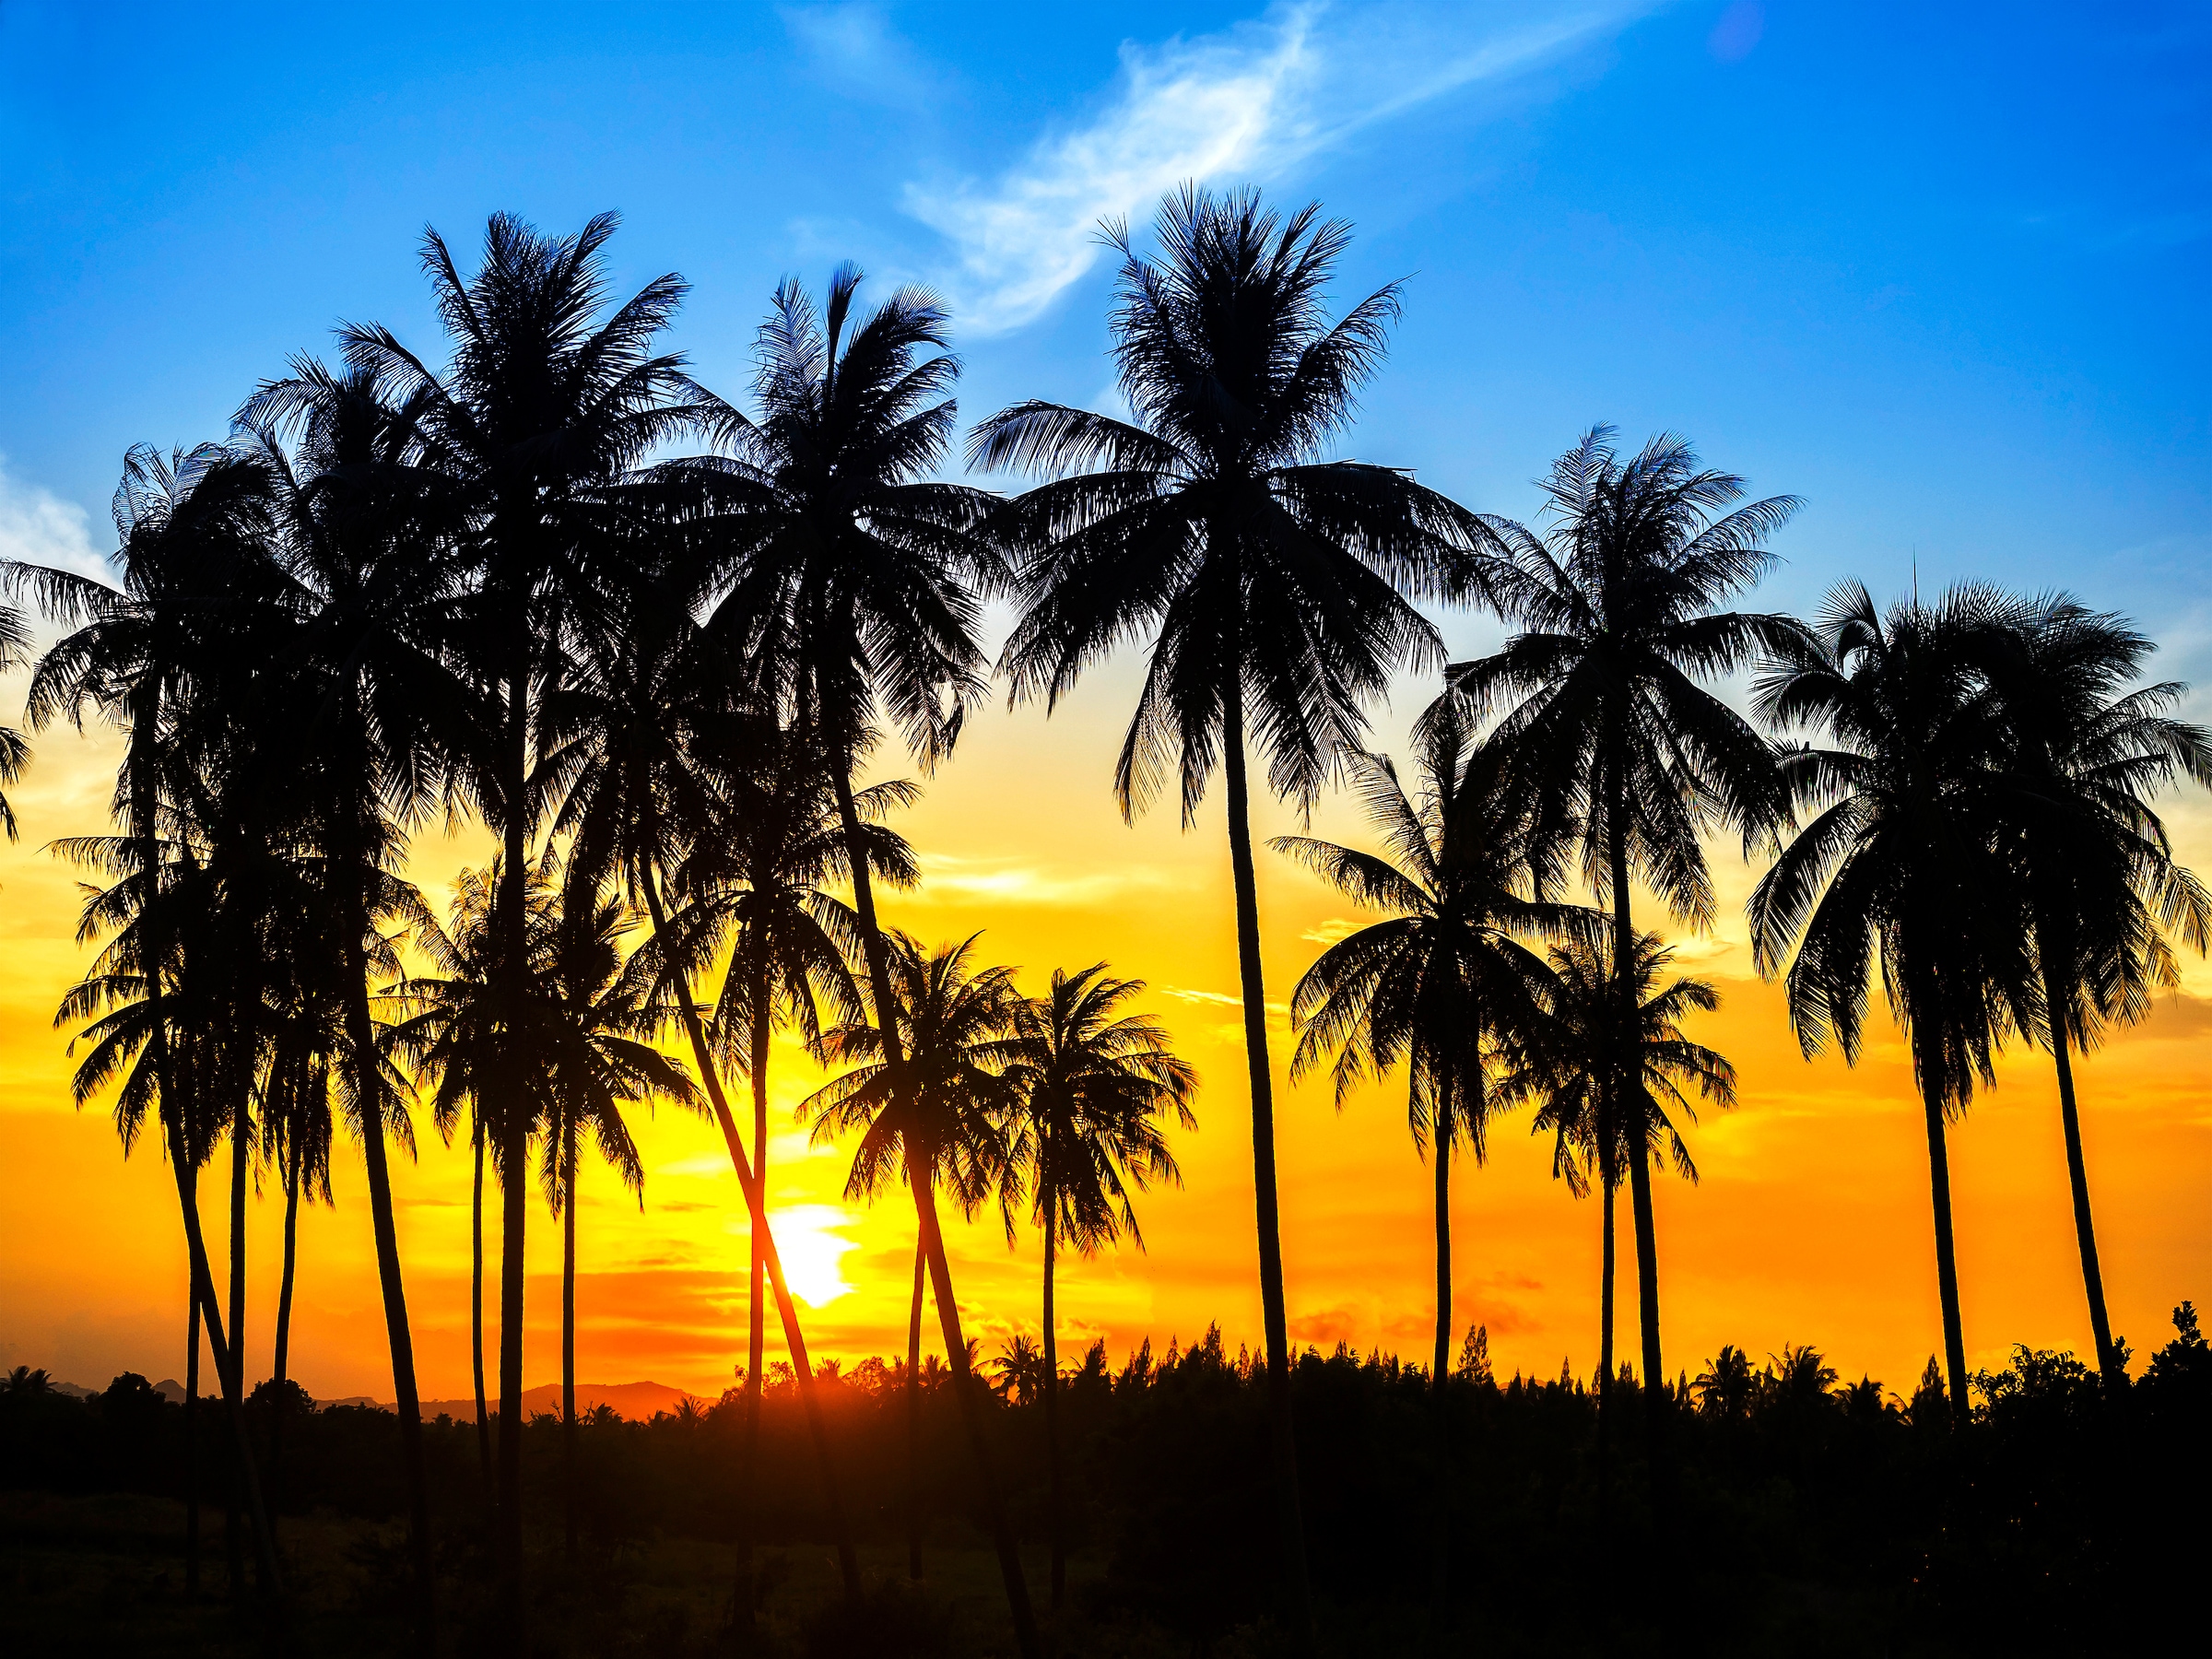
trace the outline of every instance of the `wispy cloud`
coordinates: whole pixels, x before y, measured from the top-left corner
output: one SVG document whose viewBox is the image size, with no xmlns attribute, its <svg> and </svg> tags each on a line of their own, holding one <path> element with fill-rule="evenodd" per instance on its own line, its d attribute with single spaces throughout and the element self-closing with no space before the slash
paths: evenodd
<svg viewBox="0 0 2212 1659">
<path fill-rule="evenodd" d="M 901 897 L 904 903 L 987 902 L 1014 906 L 1077 907 L 1103 904 L 1135 890 L 1156 890 L 1176 885 L 1174 873 L 1151 866 L 1126 863 L 1106 869 L 1070 870 L 994 858 L 973 858 L 944 853 L 924 853 L 922 860 L 924 881 L 914 893 Z"/>
<path fill-rule="evenodd" d="M 1031 320 L 1100 258 L 1099 224 L 1137 215 L 1182 180 L 1265 179 L 1377 122 L 1481 85 L 1500 86 L 1649 10 L 1651 0 L 1594 0 L 1577 8 L 1541 1 L 1483 9 L 1407 3 L 1337 6 L 1299 0 L 1217 35 L 1122 47 L 1120 75 L 1091 119 L 1040 138 L 1021 160 L 994 180 L 910 183 L 906 209 L 951 241 L 958 267 L 950 281 L 968 332 L 1002 333 Z"/>
<path fill-rule="evenodd" d="M 88 516 L 82 509 L 42 488 L 9 475 L 5 456 L 0 456 L 0 559 L 63 568 L 106 580 L 112 576 L 105 559 L 93 547 Z"/>
<path fill-rule="evenodd" d="M 912 44 L 893 28 L 881 6 L 856 0 L 853 3 L 780 9 L 786 30 L 818 75 L 850 95 L 877 102 L 903 106 L 920 103 L 935 79 Z"/>
</svg>

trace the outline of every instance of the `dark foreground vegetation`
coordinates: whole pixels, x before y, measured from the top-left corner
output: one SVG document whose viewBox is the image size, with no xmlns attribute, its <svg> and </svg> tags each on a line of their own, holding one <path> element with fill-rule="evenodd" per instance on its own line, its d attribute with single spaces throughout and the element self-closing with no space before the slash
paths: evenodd
<svg viewBox="0 0 2212 1659">
<path fill-rule="evenodd" d="M 1618 1412 L 1622 1438 L 1600 1471 L 1594 1393 L 1578 1379 L 1495 1379 L 1471 1340 L 1446 1391 L 1442 1452 L 1425 1372 L 1388 1356 L 1305 1354 L 1294 1379 L 1324 1645 L 1330 1653 L 1595 1653 L 1654 1641 L 1808 1654 L 2149 1652 L 2152 1633 L 2194 1621 L 2184 1594 L 2212 1542 L 2212 1355 L 2186 1305 L 2169 1341 L 2115 1400 L 2073 1356 L 2019 1349 L 2006 1370 L 1976 1377 L 1976 1420 L 1954 1434 L 1937 1372 L 1905 1398 L 1869 1380 L 1848 1385 L 1809 1347 L 1752 1359 L 1727 1348 L 1671 1390 L 1681 1524 L 1663 1538 L 1650 1528 L 1641 1409 Z M 930 1365 L 920 1435 L 922 1580 L 910 1583 L 907 1427 L 901 1371 L 875 1361 L 821 1377 L 870 1589 L 860 1608 L 843 1605 L 794 1387 L 766 1390 L 760 1509 L 749 1512 L 741 1482 L 744 1396 L 636 1424 L 602 1411 L 582 1424 L 582 1545 L 571 1562 L 560 1538 L 559 1423 L 541 1416 L 524 1434 L 527 1506 L 549 1524 L 531 1535 L 535 1651 L 546 1654 L 949 1655 L 1012 1651 L 947 1371 Z M 1111 1370 L 1096 1348 L 1063 1392 L 1078 1547 L 1056 1645 L 1062 1655 L 1258 1655 L 1288 1647 L 1271 1624 L 1269 1477 L 1264 1369 L 1209 1336 Z M 211 1495 L 205 1583 L 196 1603 L 183 1593 L 184 1412 L 131 1374 L 81 1401 L 19 1377 L 0 1399 L 1 1646 L 13 1653 L 219 1653 L 267 1651 L 252 1597 L 228 1607 L 219 1496 Z M 265 1386 L 253 1409 L 270 1467 L 295 1607 L 276 1651 L 367 1655 L 406 1647 L 406 1485 L 394 1416 L 361 1406 L 285 1412 Z M 475 1426 L 440 1418 L 428 1433 L 449 1652 L 476 1652 L 496 1615 Z M 1045 1498 L 1042 1421 L 1018 1365 L 1001 1365 L 1002 1395 L 988 1416 L 1025 1546 L 1041 1550 Z M 735 1617 L 738 1544 L 757 1528 L 753 1628 Z M 1433 1622 L 1438 1529 L 1449 1542 L 1441 1641 Z M 201 1413 L 206 1484 L 219 1494 L 212 1411 Z M 1451 1512 L 1434 1512 L 1438 1455 L 1448 1461 Z"/>
</svg>

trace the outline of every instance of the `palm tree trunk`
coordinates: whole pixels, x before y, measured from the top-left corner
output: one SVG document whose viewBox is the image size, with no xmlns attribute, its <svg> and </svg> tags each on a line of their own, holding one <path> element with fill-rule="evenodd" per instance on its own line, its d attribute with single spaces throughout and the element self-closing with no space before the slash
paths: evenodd
<svg viewBox="0 0 2212 1659">
<path fill-rule="evenodd" d="M 499 1371 L 498 1493 L 494 1536 L 500 1623 L 507 1651 L 519 1659 L 529 1652 L 523 1579 L 524 1551 L 522 1504 L 523 1375 L 528 1147 L 533 1116 L 522 1083 L 535 1057 L 518 1052 L 511 1055 L 512 1076 L 496 1119 L 500 1141 L 496 1171 L 501 1189 L 500 1317 Z M 501 888 L 497 902 L 503 937 L 500 955 L 511 1042 L 524 1030 L 528 971 L 526 919 L 530 684 L 534 655 L 526 599 L 514 603 L 506 676 L 506 726 L 500 766 L 502 852 Z"/>
<path fill-rule="evenodd" d="M 1639 1135 L 1631 1148 L 1630 1179 L 1633 1221 L 1637 1253 L 1640 1327 L 1646 1415 L 1654 1462 L 1669 1449 L 1663 1444 L 1671 1396 L 1667 1395 L 1660 1338 L 1660 1316 L 1654 1218 L 1649 1153 L 1645 1139 Z"/>
<path fill-rule="evenodd" d="M 348 1058 L 352 1072 L 382 1297 L 392 1363 L 401 1454 L 408 1485 L 410 1556 L 413 1579 L 416 1650 L 429 1654 L 436 1647 L 435 1571 L 429 1525 L 427 1471 L 410 1322 L 406 1300 L 384 1130 L 384 1092 L 370 998 L 366 935 L 370 924 L 366 895 L 356 890 L 347 927 L 347 1021 Z"/>
<path fill-rule="evenodd" d="M 499 1372 L 499 1482 L 496 1539 L 501 1594 L 512 1651 L 519 1657 L 529 1651 L 524 1637 L 522 1489 L 523 1371 L 526 1218 L 528 1206 L 527 1134 L 503 1129 L 506 1150 L 499 1170 L 501 1202 L 500 1319 Z"/>
<path fill-rule="evenodd" d="M 1258 1251 L 1267 1364 L 1269 1420 L 1283 1604 L 1295 1638 L 1309 1651 L 1318 1646 L 1308 1575 L 1298 1469 L 1277 1185 L 1271 1068 L 1267 1044 L 1255 877 L 1251 841 L 1241 686 L 1232 670 L 1224 687 L 1223 760 L 1227 791 L 1227 817 L 1235 899 L 1241 987 L 1251 1100 Z"/>
<path fill-rule="evenodd" d="M 1449 1609 L 1451 1471 L 1449 1454 L 1448 1409 L 1449 1347 L 1453 1321 L 1453 1257 L 1450 1205 L 1452 1144 L 1454 1126 L 1448 1085 L 1441 1086 L 1431 1129 L 1436 1247 L 1436 1314 L 1430 1394 L 1434 1465 L 1430 1632 L 1433 1641 L 1443 1638 Z M 1479 1092 L 1482 1081 L 1477 1070 L 1474 1087 Z"/>
<path fill-rule="evenodd" d="M 302 1154 L 299 1132 L 296 1126 L 288 1145 L 284 1173 L 286 1205 L 279 1299 L 275 1327 L 272 1371 L 274 1385 L 270 1427 L 271 1454 L 269 1503 L 274 1511 L 283 1503 L 284 1477 L 282 1449 L 283 1428 L 288 1403 L 288 1344 L 294 1296 L 297 1253 L 297 1228 Z"/>
<path fill-rule="evenodd" d="M 2070 1033 L 2062 1011 L 2069 1006 L 2054 970 L 2045 969 L 2045 993 L 2056 1073 L 2076 1231 L 2094 1340 L 2108 1396 L 2117 1403 L 2125 1382 L 2125 1373 L 2112 1337 L 2094 1231 L 2070 1053 Z"/>
<path fill-rule="evenodd" d="M 905 1148 L 905 1164 L 952 1378 L 995 1547 L 1021 1659 L 1041 1659 L 1042 1651 L 1017 1546 L 988 1448 L 978 1390 L 973 1383 L 935 1207 L 933 1181 L 910 1143 Z M 904 1062 L 892 996 L 888 950 L 877 923 L 871 879 L 851 784 L 849 751 L 833 761 L 830 768 L 850 865 L 871 994 L 894 1095 L 905 1093 Z"/>
<path fill-rule="evenodd" d="M 490 1416 L 487 1395 L 483 1308 L 484 1262 L 483 1208 L 485 1154 L 485 1130 L 480 1112 L 474 1114 L 473 1135 L 471 1336 L 479 1470 L 484 1497 L 488 1507 L 494 1495 L 494 1477 Z"/>
<path fill-rule="evenodd" d="M 1048 1528 L 1050 1543 L 1050 1607 L 1055 1618 L 1063 1610 L 1065 1593 L 1065 1550 L 1063 1472 L 1057 1418 L 1058 1374 L 1055 1326 L 1055 1283 L 1057 1218 L 1053 1193 L 1049 1179 L 1040 1199 L 1045 1220 L 1043 1239 L 1042 1317 L 1043 1396 L 1048 1466 Z M 1043 1155 L 1048 1166 L 1052 1155 L 1048 1145 Z"/>
<path fill-rule="evenodd" d="M 1971 1409 L 1955 1252 L 1944 1107 L 1938 1085 L 1929 1083 L 1922 1088 L 1928 1147 L 1939 1289 L 1954 1426 L 1964 1426 Z"/>
<path fill-rule="evenodd" d="M 745 1621 L 749 1627 L 756 1603 L 754 1559 L 761 1511 L 759 1494 L 759 1449 L 765 1359 L 766 1252 L 762 1234 L 748 1227 L 749 1251 L 748 1335 L 743 1477 L 747 1511 L 741 1542 L 738 1588 Z M 754 1175 L 765 1190 L 767 1154 L 768 1079 L 771 1031 L 769 1018 L 767 943 L 765 936 L 758 942 L 751 975 L 752 1027 L 748 1033 L 754 1118 Z"/>
<path fill-rule="evenodd" d="M 906 1383 L 908 1475 L 907 1512 L 910 1581 L 918 1582 L 923 1578 L 923 1482 L 921 1462 L 921 1345 L 926 1258 L 918 1230 L 908 1336 Z"/>
<path fill-rule="evenodd" d="M 1609 1156 L 1601 1155 L 1598 1175 L 1601 1187 L 1601 1351 L 1597 1376 L 1596 1480 L 1601 1547 L 1608 1547 L 1611 1508 L 1611 1394 L 1615 1375 L 1615 1300 L 1617 1275 L 1616 1182 Z M 1610 1124 L 1610 1111 L 1603 1105 L 1601 1089 L 1600 1125 L 1601 1147 Z"/>
<path fill-rule="evenodd" d="M 576 1211 L 577 1207 L 575 1128 L 572 1112 L 564 1112 L 562 1124 L 561 1173 L 563 1203 L 562 1384 L 565 1554 L 572 1568 L 578 1554 L 577 1434 L 574 1350 L 575 1321 Z"/>
<path fill-rule="evenodd" d="M 183 1430 L 185 1444 L 185 1579 L 187 1600 L 197 1600 L 201 1586 L 201 1544 L 197 1408 L 201 1339 L 200 1303 L 196 1293 L 188 1293 L 188 1346 L 183 1411 Z"/>
<path fill-rule="evenodd" d="M 816 1453 L 826 1508 L 836 1540 L 844 1594 L 849 1602 L 858 1602 L 863 1592 L 855 1544 L 842 1502 L 825 1418 L 822 1414 L 804 1335 L 769 1224 L 764 1187 L 752 1169 L 715 1066 L 687 982 L 678 977 L 677 1006 L 715 1117 L 747 1206 L 749 1228 L 760 1243 L 770 1284 Z M 655 938 L 665 932 L 665 914 L 653 872 L 647 869 L 641 882 Z"/>
<path fill-rule="evenodd" d="M 229 1335 L 229 1366 L 234 1374 L 225 1376 L 226 1390 L 235 1389 L 243 1399 L 244 1327 L 246 1283 L 246 1166 L 251 1124 L 242 1089 L 234 1099 L 230 1128 L 231 1153 L 229 1213 L 229 1271 L 227 1324 Z M 244 1542 L 241 1535 L 241 1471 L 233 1464 L 226 1488 L 224 1539 L 230 1595 L 235 1599 L 244 1594 Z"/>
</svg>

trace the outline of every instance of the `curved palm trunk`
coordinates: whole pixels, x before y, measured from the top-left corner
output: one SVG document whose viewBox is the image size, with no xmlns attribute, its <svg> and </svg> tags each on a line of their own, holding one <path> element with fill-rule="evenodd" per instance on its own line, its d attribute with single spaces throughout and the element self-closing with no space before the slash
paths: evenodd
<svg viewBox="0 0 2212 1659">
<path fill-rule="evenodd" d="M 284 1500 L 283 1429 L 289 1401 L 287 1387 L 289 1335 L 294 1298 L 297 1253 L 297 1222 L 301 1176 L 301 1151 L 297 1130 L 290 1138 L 284 1171 L 286 1206 L 283 1237 L 283 1256 L 279 1295 L 274 1336 L 272 1376 L 275 1385 L 271 1417 L 270 1507 L 279 1509 Z"/>
<path fill-rule="evenodd" d="M 1050 1608 L 1056 1617 L 1063 1608 L 1065 1593 L 1065 1550 L 1063 1472 L 1057 1418 L 1059 1384 L 1055 1327 L 1056 1216 L 1053 1192 L 1049 1182 L 1041 1196 L 1046 1222 L 1043 1241 L 1042 1310 L 1043 1397 L 1048 1464 L 1048 1527 L 1050 1542 Z M 1048 1147 L 1043 1157 L 1048 1168 L 1052 1155 Z"/>
<path fill-rule="evenodd" d="M 1284 1606 L 1292 1629 L 1309 1651 L 1317 1645 L 1307 1566 L 1299 1481 L 1277 1187 L 1271 1068 L 1267 1044 L 1255 876 L 1251 842 L 1241 688 L 1233 672 L 1224 688 L 1223 762 L 1226 781 L 1228 828 L 1235 898 L 1241 987 L 1251 1100 L 1258 1252 L 1267 1363 L 1269 1423 Z"/>
<path fill-rule="evenodd" d="M 843 1505 L 829 1438 L 802 1330 L 768 1220 L 764 1189 L 747 1158 L 743 1138 L 729 1107 L 687 982 L 679 977 L 677 988 L 681 1018 L 748 1210 L 748 1225 L 762 1249 L 764 1264 L 815 1449 L 826 1507 L 837 1545 L 843 1591 L 847 1601 L 857 1601 L 863 1594 L 856 1548 Z M 655 936 L 665 929 L 665 914 L 653 872 L 646 870 L 641 880 Z"/>
<path fill-rule="evenodd" d="M 908 1474 L 907 1513 L 910 1581 L 919 1582 L 923 1576 L 923 1486 L 921 1458 L 921 1398 L 920 1375 L 922 1327 L 926 1265 L 925 1253 L 917 1231 L 907 1349 L 906 1397 Z"/>
<path fill-rule="evenodd" d="M 561 1173 L 563 1202 L 562 1389 L 565 1553 L 572 1567 L 578 1555 L 577 1438 L 574 1354 L 576 1235 L 576 1168 L 575 1126 L 571 1113 L 564 1113 L 562 1126 Z"/>
<path fill-rule="evenodd" d="M 493 1498 L 494 1466 L 486 1378 L 483 1307 L 484 1263 L 483 1206 L 485 1153 L 485 1127 L 479 1112 L 475 1119 L 473 1134 L 471 1335 L 477 1444 L 482 1491 L 488 1506 Z"/>
<path fill-rule="evenodd" d="M 2066 1022 L 2059 1011 L 2069 1006 L 2053 969 L 2045 969 L 2046 1006 L 2051 1012 L 2051 1033 L 2067 1161 L 2074 1219 L 2088 1304 L 2100 1366 L 2109 1397 L 2118 1402 L 2127 1379 L 2112 1336 L 2094 1231 L 2085 1159 L 2082 1147 Z"/>
<path fill-rule="evenodd" d="M 1447 1094 L 1438 1101 L 1437 1120 L 1431 1126 L 1436 1248 L 1436 1315 L 1430 1393 L 1434 1465 L 1430 1631 L 1435 1639 L 1444 1634 L 1449 1611 L 1451 1471 L 1450 1467 L 1447 1393 L 1453 1319 L 1453 1251 L 1451 1232 L 1450 1187 L 1453 1116 Z M 1478 1098 L 1482 1084 L 1478 1067 L 1473 1083 Z"/>
<path fill-rule="evenodd" d="M 185 1443 L 185 1580 L 187 1599 L 197 1600 L 201 1587 L 201 1559 L 198 1430 L 197 1420 L 199 1360 L 201 1344 L 200 1302 L 197 1294 L 188 1291 L 188 1347 L 183 1409 L 183 1429 Z"/>
<path fill-rule="evenodd" d="M 904 1162 L 956 1394 L 982 1495 L 1022 1659 L 1041 1659 L 1042 1652 L 1018 1548 L 988 1448 L 979 1390 L 973 1382 L 937 1216 L 932 1177 L 911 1144 L 904 1147 Z M 904 1092 L 904 1061 L 891 998 L 888 952 L 877 919 L 871 881 L 852 789 L 849 755 L 831 766 L 841 829 L 848 849 L 872 999 L 894 1093 Z"/>
</svg>

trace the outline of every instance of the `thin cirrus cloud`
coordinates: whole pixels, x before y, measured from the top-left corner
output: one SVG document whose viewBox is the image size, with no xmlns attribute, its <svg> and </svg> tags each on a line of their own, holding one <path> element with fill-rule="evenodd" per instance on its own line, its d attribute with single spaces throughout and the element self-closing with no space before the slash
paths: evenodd
<svg viewBox="0 0 2212 1659">
<path fill-rule="evenodd" d="M 1537 2 L 1484 9 L 1415 4 L 1281 6 L 1221 33 L 1150 46 L 1124 43 L 1115 84 L 1093 117 L 1040 138 L 1022 159 L 994 180 L 908 184 L 905 209 L 949 241 L 957 267 L 947 282 L 971 333 L 1003 334 L 1032 320 L 1100 257 L 1100 225 L 1130 218 L 1182 182 L 1267 177 L 1329 148 L 1361 129 L 1454 94 L 1503 90 L 1529 74 L 1612 33 L 1651 5 L 1618 2 L 1571 7 Z"/>
</svg>

